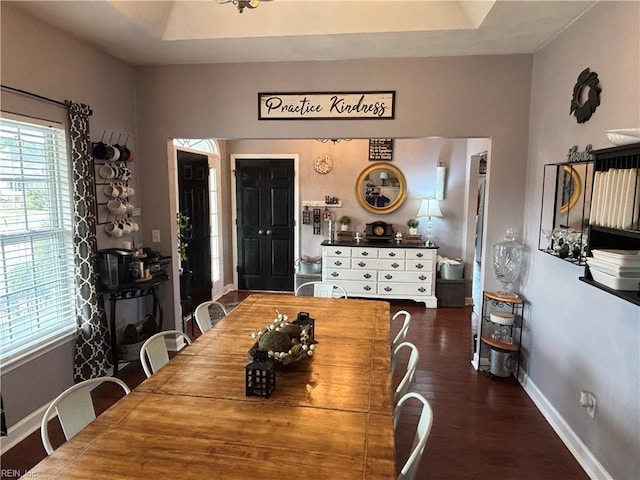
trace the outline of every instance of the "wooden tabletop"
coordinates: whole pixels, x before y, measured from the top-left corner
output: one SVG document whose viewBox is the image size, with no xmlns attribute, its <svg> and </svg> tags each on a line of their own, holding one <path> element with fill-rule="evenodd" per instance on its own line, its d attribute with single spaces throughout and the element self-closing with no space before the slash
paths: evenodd
<svg viewBox="0 0 640 480">
<path fill-rule="evenodd" d="M 336 479 L 395 479 L 395 447 L 392 420 L 392 399 L 389 337 L 390 315 L 388 302 L 297 297 L 289 294 L 256 294 L 249 297 L 213 328 L 183 350 L 158 372 L 105 412 L 86 428 L 29 472 L 40 479 L 141 479 L 146 478 L 219 479 L 293 478 Z M 249 334 L 272 322 L 277 310 L 293 319 L 299 311 L 307 311 L 315 321 L 315 338 L 317 342 L 314 356 L 289 365 L 278 371 L 276 389 L 269 399 L 245 396 L 244 378 L 247 353 L 253 342 Z"/>
</svg>

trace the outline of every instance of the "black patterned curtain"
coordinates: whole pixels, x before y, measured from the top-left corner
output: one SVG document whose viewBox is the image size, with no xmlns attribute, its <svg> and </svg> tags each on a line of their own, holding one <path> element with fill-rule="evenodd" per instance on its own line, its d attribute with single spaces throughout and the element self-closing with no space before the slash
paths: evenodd
<svg viewBox="0 0 640 480">
<path fill-rule="evenodd" d="M 76 283 L 76 312 L 79 331 L 77 339 L 74 366 L 74 378 L 75 382 L 106 375 L 111 365 L 109 334 L 102 295 L 97 292 L 95 282 L 95 262 L 97 253 L 95 205 L 95 182 L 93 164 L 89 151 L 90 138 L 89 133 L 89 118 L 92 110 L 86 105 L 69 102 L 69 122 L 73 175 L 75 275 Z"/>
</svg>

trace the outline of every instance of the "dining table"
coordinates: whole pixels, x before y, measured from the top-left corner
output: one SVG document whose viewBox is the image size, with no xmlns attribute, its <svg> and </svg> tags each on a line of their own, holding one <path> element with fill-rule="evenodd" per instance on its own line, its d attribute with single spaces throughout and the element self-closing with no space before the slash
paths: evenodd
<svg viewBox="0 0 640 480">
<path fill-rule="evenodd" d="M 27 475 L 40 479 L 90 480 L 111 479 L 229 479 L 394 479 L 396 474 L 391 372 L 390 367 L 390 309 L 388 301 L 302 297 L 286 293 L 256 293 L 249 296 L 212 328 L 176 354 L 167 364 L 100 415 L 94 421 L 29 471 Z M 272 323 L 278 313 L 286 314 L 291 322 L 300 312 L 306 312 L 314 321 L 315 347 L 311 355 L 277 369 L 275 389 L 269 398 L 245 395 L 245 369 L 254 340 L 251 334 Z"/>
</svg>

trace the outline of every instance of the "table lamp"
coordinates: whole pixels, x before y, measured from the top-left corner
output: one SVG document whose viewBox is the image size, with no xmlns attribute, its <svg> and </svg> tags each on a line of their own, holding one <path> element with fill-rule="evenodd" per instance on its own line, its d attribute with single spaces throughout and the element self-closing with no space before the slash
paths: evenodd
<svg viewBox="0 0 640 480">
<path fill-rule="evenodd" d="M 430 197 L 422 200 L 416 217 L 427 217 L 428 219 L 426 233 L 427 238 L 425 244 L 427 246 L 435 246 L 435 242 L 433 240 L 432 217 L 443 217 L 438 200 L 432 197 Z"/>
</svg>

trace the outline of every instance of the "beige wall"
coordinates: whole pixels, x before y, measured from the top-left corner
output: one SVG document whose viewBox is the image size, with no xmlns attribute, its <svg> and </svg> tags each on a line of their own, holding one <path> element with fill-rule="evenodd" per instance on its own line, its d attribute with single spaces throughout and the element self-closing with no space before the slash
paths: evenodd
<svg viewBox="0 0 640 480">
<path fill-rule="evenodd" d="M 521 231 L 527 145 L 531 55 L 356 61 L 166 66 L 138 68 L 136 77 L 138 132 L 142 177 L 154 185 L 173 185 L 168 174 L 176 168 L 167 160 L 166 147 L 168 139 L 178 137 L 256 140 L 263 139 L 365 138 L 482 137 L 491 138 L 493 155 L 488 177 L 490 210 L 487 216 L 487 243 L 492 244 L 501 239 L 508 225 Z M 371 90 L 390 89 L 396 91 L 396 119 L 387 121 L 258 121 L 257 116 L 257 93 L 263 91 L 316 91 L 345 90 L 345 82 L 353 90 Z M 162 188 L 142 189 L 142 203 L 145 222 L 143 241 L 149 244 L 151 228 L 162 230 L 160 250 L 167 251 L 173 247 L 175 199 Z M 308 173 L 314 152 L 301 159 L 301 170 Z M 230 230 L 227 233 L 224 255 L 226 263 L 231 260 Z M 228 213 L 222 223 L 230 228 Z M 351 183 L 360 169 L 353 169 Z M 302 200 L 309 193 L 301 189 Z M 410 202 L 403 215 L 415 204 Z M 225 273 L 231 267 L 225 263 Z M 427 182 L 421 188 L 429 189 Z"/>
<path fill-rule="evenodd" d="M 574 144 L 582 151 L 588 143 L 600 149 L 611 146 L 605 136 L 605 129 L 640 127 L 640 2 L 601 2 L 550 44 L 535 55 L 533 79 L 531 136 L 525 219 L 526 240 L 531 250 L 529 272 L 523 288 L 531 305 L 528 311 L 530 328 L 526 333 L 526 356 L 531 392 L 540 393 L 542 405 L 556 409 L 550 416 L 558 422 L 569 439 L 582 441 L 613 479 L 640 478 L 640 316 L 638 307 L 579 281 L 584 269 L 537 251 L 544 164 L 565 161 L 568 150 Z M 601 104 L 588 122 L 579 125 L 569 112 L 572 89 L 580 72 L 587 67 L 598 73 L 602 90 Z M 584 389 L 592 391 L 597 399 L 596 417 L 592 420 L 578 403 L 580 392 Z M 607 478 L 595 464 L 593 478 Z M 591 460 L 581 452 L 588 464 Z"/>
<path fill-rule="evenodd" d="M 368 158 L 368 139 L 354 139 L 333 144 L 331 141 L 324 143 L 312 139 L 308 140 L 249 140 L 228 142 L 230 154 L 296 154 L 300 156 L 300 211 L 303 202 L 308 200 L 324 201 L 325 195 L 340 197 L 342 208 L 332 209 L 336 220 L 344 214 L 351 218 L 350 230 L 364 232 L 366 223 L 380 220 L 393 224 L 395 230 L 408 234 L 407 220 L 416 217 L 421 199 L 435 194 L 435 182 L 436 166 L 439 160 L 447 166 L 447 187 L 445 197 L 441 202 L 443 218 L 433 218 L 436 242 L 442 247 L 438 253 L 452 257 L 461 257 L 464 239 L 460 232 L 463 226 L 466 158 L 466 140 L 404 139 L 395 139 L 392 164 L 401 170 L 407 182 L 407 198 L 402 206 L 394 212 L 384 215 L 375 215 L 362 208 L 358 202 L 355 193 L 355 182 L 360 172 L 372 164 Z M 301 227 L 300 250 L 302 254 L 314 256 L 321 254 L 320 242 L 328 237 L 326 229 L 319 235 L 314 235 L 312 225 Z M 329 154 L 333 160 L 333 170 L 325 175 L 317 174 L 313 167 L 313 161 L 319 154 Z M 424 235 L 427 223 L 425 218 L 420 218 L 419 233 Z"/>
</svg>

